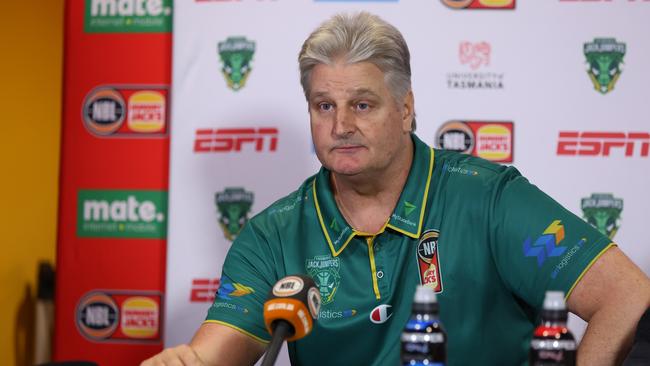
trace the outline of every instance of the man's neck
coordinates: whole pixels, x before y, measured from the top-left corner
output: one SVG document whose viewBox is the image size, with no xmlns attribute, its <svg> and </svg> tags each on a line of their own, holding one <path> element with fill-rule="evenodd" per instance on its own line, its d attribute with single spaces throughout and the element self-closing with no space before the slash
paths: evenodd
<svg viewBox="0 0 650 366">
<path fill-rule="evenodd" d="M 391 162 L 388 167 L 380 172 L 351 176 L 345 176 L 332 172 L 331 181 L 337 206 L 347 221 L 355 230 L 370 233 L 378 233 L 388 220 L 396 205 L 406 183 L 413 159 L 414 145 L 410 137 L 404 152 Z"/>
</svg>

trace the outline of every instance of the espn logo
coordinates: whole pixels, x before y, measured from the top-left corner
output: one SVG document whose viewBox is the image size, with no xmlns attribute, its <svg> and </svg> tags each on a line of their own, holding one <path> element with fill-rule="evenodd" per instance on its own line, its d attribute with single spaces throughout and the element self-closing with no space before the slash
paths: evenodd
<svg viewBox="0 0 650 366">
<path fill-rule="evenodd" d="M 214 302 L 216 294 L 219 288 L 220 284 L 220 278 L 209 279 L 205 278 L 201 278 L 199 279 L 193 279 L 190 297 L 190 302 Z"/>
<path fill-rule="evenodd" d="M 640 132 L 590 132 L 560 131 L 557 149 L 557 155 L 580 156 L 610 156 L 613 150 L 623 150 L 625 157 L 639 156 L 642 157 L 648 157 L 650 148 L 650 133 Z M 615 154 L 620 156 L 620 152 Z"/>
<path fill-rule="evenodd" d="M 277 151 L 278 135 L 278 128 L 220 128 L 218 129 L 200 129 L 196 131 L 196 136 L 194 146 L 194 152 L 198 153 L 242 151 L 245 145 L 253 145 L 248 149 L 252 148 L 257 152 L 267 151 L 272 152 Z"/>
</svg>

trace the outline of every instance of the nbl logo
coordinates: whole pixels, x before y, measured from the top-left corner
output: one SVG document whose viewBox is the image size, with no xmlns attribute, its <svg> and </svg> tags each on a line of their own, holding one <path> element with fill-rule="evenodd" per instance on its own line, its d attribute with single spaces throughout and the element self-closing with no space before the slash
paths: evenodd
<svg viewBox="0 0 650 366">
<path fill-rule="evenodd" d="M 425 286 L 432 288 L 437 294 L 443 291 L 441 273 L 439 259 L 438 243 L 439 233 L 437 230 L 427 230 L 422 235 L 418 244 L 416 257 L 417 259 L 420 278 L 420 283 Z"/>
</svg>

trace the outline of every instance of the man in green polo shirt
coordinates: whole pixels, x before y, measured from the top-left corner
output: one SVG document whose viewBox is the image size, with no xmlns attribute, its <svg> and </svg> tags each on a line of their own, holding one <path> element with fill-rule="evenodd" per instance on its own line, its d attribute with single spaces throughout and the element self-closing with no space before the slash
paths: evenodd
<svg viewBox="0 0 650 366">
<path fill-rule="evenodd" d="M 501 166 L 470 156 L 430 148 L 414 134 L 414 99 L 410 86 L 409 50 L 399 31 L 374 15 L 362 13 L 353 16 L 337 15 L 322 25 L 305 42 L 299 56 L 302 83 L 308 103 L 313 141 L 322 169 L 289 195 L 277 201 L 247 223 L 229 251 L 223 269 L 219 291 L 205 321 L 190 344 L 171 348 L 142 364 L 233 365 L 254 363 L 262 354 L 270 337 L 263 326 L 262 307 L 272 285 L 284 275 L 303 273 L 314 277 L 322 297 L 320 316 L 312 333 L 303 339 L 289 344 L 290 359 L 294 365 L 399 365 L 399 335 L 409 315 L 415 285 L 424 284 L 438 292 L 441 319 L 448 333 L 448 365 L 525 365 L 528 345 L 547 290 L 565 291 L 569 309 L 590 323 L 578 352 L 579 365 L 611 365 L 623 357 L 638 319 L 650 303 L 650 281 L 609 239 L 552 200 L 510 167 Z"/>
</svg>

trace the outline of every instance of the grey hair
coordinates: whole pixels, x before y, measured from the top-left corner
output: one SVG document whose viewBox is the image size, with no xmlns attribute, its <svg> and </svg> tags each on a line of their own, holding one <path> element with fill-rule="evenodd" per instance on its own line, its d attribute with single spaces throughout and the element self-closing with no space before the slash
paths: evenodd
<svg viewBox="0 0 650 366">
<path fill-rule="evenodd" d="M 306 98 L 309 99 L 311 73 L 314 67 L 319 64 L 325 64 L 330 65 L 340 59 L 349 64 L 361 62 L 370 62 L 379 68 L 384 74 L 384 80 L 395 101 L 401 101 L 411 89 L 411 79 L 410 56 L 407 44 L 399 30 L 379 17 L 366 12 L 360 12 L 351 15 L 342 13 L 335 15 L 320 25 L 305 41 L 299 54 L 300 80 Z M 415 114 L 412 123 L 412 130 L 415 130 Z"/>
</svg>

